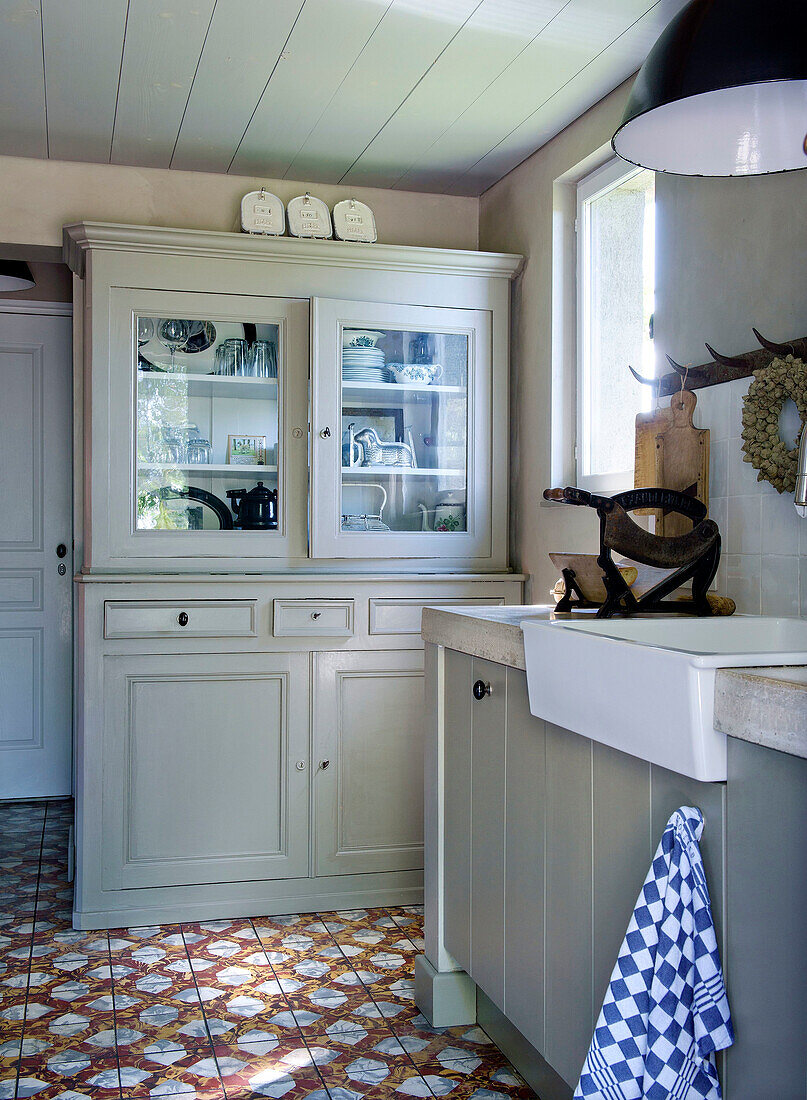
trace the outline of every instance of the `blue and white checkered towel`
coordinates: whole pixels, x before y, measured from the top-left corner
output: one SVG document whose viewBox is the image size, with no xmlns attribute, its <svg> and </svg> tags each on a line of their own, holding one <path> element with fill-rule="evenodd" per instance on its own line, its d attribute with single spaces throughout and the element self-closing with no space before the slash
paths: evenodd
<svg viewBox="0 0 807 1100">
<path fill-rule="evenodd" d="M 574 1098 L 583 1100 L 720 1100 L 721 1091 L 713 1052 L 731 1046 L 734 1037 L 712 917 L 710 900 L 698 842 L 703 830 L 703 816 L 697 808 L 682 807 L 671 816 L 639 896 L 615 966 Z"/>
</svg>

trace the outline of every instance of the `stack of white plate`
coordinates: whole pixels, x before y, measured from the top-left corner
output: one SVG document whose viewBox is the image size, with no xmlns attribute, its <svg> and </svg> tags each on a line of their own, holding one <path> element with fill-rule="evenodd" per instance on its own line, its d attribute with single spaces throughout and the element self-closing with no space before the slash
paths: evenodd
<svg viewBox="0 0 807 1100">
<path fill-rule="evenodd" d="M 389 371 L 385 369 L 385 356 L 383 351 L 373 346 L 367 347 L 347 347 L 342 350 L 342 376 L 345 381 L 359 381 L 373 383 L 390 381 Z"/>
</svg>

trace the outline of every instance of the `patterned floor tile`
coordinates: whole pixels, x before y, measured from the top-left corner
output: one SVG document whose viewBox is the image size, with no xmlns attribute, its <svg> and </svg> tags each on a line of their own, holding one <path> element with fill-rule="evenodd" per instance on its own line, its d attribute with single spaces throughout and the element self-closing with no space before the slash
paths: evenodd
<svg viewBox="0 0 807 1100">
<path fill-rule="evenodd" d="M 439 1063 L 440 1057 L 445 1050 L 461 1052 L 454 1057 L 461 1057 L 464 1053 L 484 1057 L 498 1051 L 495 1045 L 483 1030 L 475 1025 L 438 1029 L 432 1028 L 423 1016 L 408 1019 L 391 1021 L 391 1028 L 396 1037 L 407 1046 L 407 1051 L 412 1060 L 418 1064 L 424 1063 Z"/>
<path fill-rule="evenodd" d="M 219 1065 L 211 1047 L 207 1045 L 189 1052 L 173 1050 L 165 1051 L 156 1050 L 138 1057 L 122 1053 L 120 1057 L 120 1071 L 123 1096 L 129 1098 L 173 1096 L 195 1097 L 199 1100 L 222 1100 L 224 1094 Z"/>
<path fill-rule="evenodd" d="M 317 1067 L 330 1095 L 335 1098 L 338 1090 L 345 1090 L 373 1100 L 389 1099 L 392 1095 L 415 1097 L 431 1097 L 428 1085 L 417 1069 L 406 1056 L 387 1056 L 374 1052 L 370 1055 L 350 1052 Z"/>
<path fill-rule="evenodd" d="M 118 1100 L 121 1096 L 120 1081 L 116 1057 L 99 1059 L 86 1058 L 63 1061 L 56 1059 L 44 1060 L 27 1066 L 21 1071 L 16 1094 L 11 1086 L 5 1093 L 0 1084 L 0 1100 L 16 1097 L 36 1097 L 40 1100 L 56 1100 L 63 1097 L 72 1100 L 73 1093 L 83 1097 L 106 1097 L 110 1100 Z"/>
</svg>

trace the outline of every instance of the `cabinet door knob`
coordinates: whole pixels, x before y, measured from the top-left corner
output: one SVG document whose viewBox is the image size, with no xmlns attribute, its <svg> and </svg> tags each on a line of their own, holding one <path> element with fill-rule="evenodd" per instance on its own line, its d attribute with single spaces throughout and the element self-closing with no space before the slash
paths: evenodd
<svg viewBox="0 0 807 1100">
<path fill-rule="evenodd" d="M 320 761 L 319 766 L 321 770 L 327 770 L 330 765 L 330 761 L 331 760 L 328 759 Z"/>
<path fill-rule="evenodd" d="M 59 543 L 56 549 L 56 553 L 59 558 L 64 558 L 67 554 L 67 548 L 65 543 Z"/>
<path fill-rule="evenodd" d="M 491 684 L 480 679 L 475 682 L 472 689 L 475 699 L 482 700 L 486 695 L 488 696 L 492 694 L 493 689 Z"/>
<path fill-rule="evenodd" d="M 325 427 L 319 433 L 321 438 L 325 439 L 330 438 L 331 432 L 329 427 Z"/>
<path fill-rule="evenodd" d="M 189 616 L 185 611 L 181 611 L 177 617 L 177 621 L 179 625 L 183 627 L 187 625 L 189 621 Z"/>
</svg>

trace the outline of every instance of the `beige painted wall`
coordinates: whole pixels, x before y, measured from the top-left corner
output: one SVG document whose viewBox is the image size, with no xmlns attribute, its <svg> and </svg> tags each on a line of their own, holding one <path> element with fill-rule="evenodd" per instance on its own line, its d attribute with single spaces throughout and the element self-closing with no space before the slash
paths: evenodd
<svg viewBox="0 0 807 1100">
<path fill-rule="evenodd" d="M 753 348 L 752 324 L 773 339 L 785 340 L 807 334 L 807 171 L 759 178 L 719 180 L 658 176 L 656 190 L 656 349 L 686 363 L 706 362 L 705 340 L 729 354 Z M 513 314 L 512 420 L 513 482 L 511 504 L 513 565 L 535 576 L 527 598 L 542 603 L 557 575 L 547 556 L 550 551 L 593 552 L 597 547 L 598 522 L 590 510 L 540 504 L 542 491 L 550 484 L 552 373 L 553 338 L 563 331 L 557 315 L 553 317 L 553 259 L 574 251 L 574 238 L 558 236 L 564 190 L 554 183 L 586 160 L 608 155 L 608 141 L 620 117 L 630 82 L 613 92 L 481 197 L 480 248 L 525 253 L 528 262 L 515 290 Z M 723 534 L 723 555 L 717 588 L 735 599 L 741 612 L 807 616 L 807 522 L 796 517 L 792 494 L 780 496 L 741 459 L 741 402 L 748 385 L 747 380 L 700 391 L 696 423 L 712 430 L 710 511 Z"/>
<path fill-rule="evenodd" d="M 9 157 L 0 157 L 0 243 L 23 248 L 4 248 L 5 256 L 27 254 L 25 258 L 56 259 L 57 255 L 40 249 L 61 249 L 62 225 L 85 220 L 229 231 L 239 230 L 240 200 L 245 193 L 265 185 L 285 201 L 309 190 L 331 206 L 343 198 L 355 197 L 368 203 L 374 211 L 381 243 L 474 249 L 478 242 L 478 203 L 477 199 L 358 187 L 354 188 L 203 173 Z"/>
<path fill-rule="evenodd" d="M 528 261 L 514 289 L 513 326 L 511 436 L 512 478 L 511 501 L 511 543 L 514 567 L 534 575 L 526 596 L 531 603 L 549 602 L 548 592 L 557 576 L 547 553 L 570 551 L 586 552 L 597 550 L 597 517 L 588 510 L 541 503 L 543 489 L 550 485 L 550 409 L 552 397 L 552 302 L 553 234 L 556 227 L 555 182 L 609 141 L 623 110 L 629 84 L 623 84 L 482 196 L 480 203 L 480 248 L 522 253 Z"/>
</svg>

